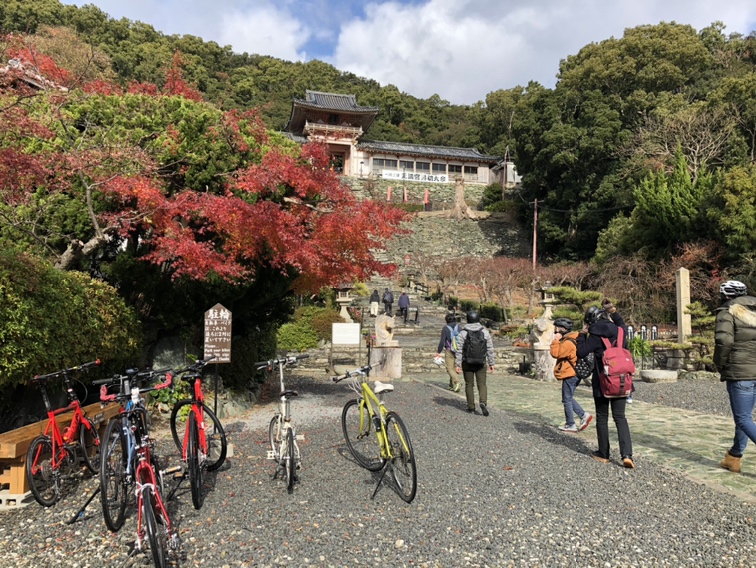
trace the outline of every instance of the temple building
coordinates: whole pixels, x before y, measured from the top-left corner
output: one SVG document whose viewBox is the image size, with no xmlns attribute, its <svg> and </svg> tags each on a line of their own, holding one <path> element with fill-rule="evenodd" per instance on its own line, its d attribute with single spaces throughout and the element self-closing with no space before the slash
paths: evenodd
<svg viewBox="0 0 756 568">
<path fill-rule="evenodd" d="M 294 99 L 291 116 L 285 131 L 290 138 L 301 143 L 316 140 L 327 144 L 333 167 L 344 175 L 356 177 L 369 176 L 386 179 L 434 183 L 454 183 L 459 176 L 468 184 L 487 184 L 501 180 L 501 167 L 493 169 L 502 162 L 502 157 L 482 154 L 475 149 L 368 140 L 364 137 L 379 111 L 378 107 L 359 106 L 354 95 L 333 94 L 307 90 L 304 99 Z"/>
</svg>

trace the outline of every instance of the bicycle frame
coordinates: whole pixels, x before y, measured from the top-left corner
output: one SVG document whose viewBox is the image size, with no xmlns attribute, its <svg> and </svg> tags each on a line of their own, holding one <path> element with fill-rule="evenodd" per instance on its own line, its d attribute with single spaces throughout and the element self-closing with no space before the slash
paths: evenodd
<svg viewBox="0 0 756 568">
<path fill-rule="evenodd" d="M 384 404 L 382 395 L 377 395 L 371 388 L 366 376 L 363 375 L 358 389 L 355 380 L 350 387 L 360 395 L 360 432 L 366 425 L 364 420 L 370 420 L 373 425 L 381 451 L 381 457 L 387 459 L 393 458 L 390 446 L 387 442 L 386 421 L 388 411 Z M 370 427 L 365 428 L 366 435 L 370 435 Z M 378 408 L 377 413 L 374 408 L 374 403 Z M 363 415 L 366 408 L 368 416 Z"/>
<path fill-rule="evenodd" d="M 79 430 L 82 426 L 91 431 L 89 423 L 83 420 L 85 416 L 80 403 L 73 391 L 67 370 L 48 375 L 35 377 L 34 381 L 38 382 L 45 406 L 48 418 L 48 422 L 43 435 L 50 437 L 52 448 L 51 470 L 56 471 L 62 466 L 68 452 L 66 448 L 67 444 L 74 443 L 78 440 Z M 63 376 L 66 385 L 69 402 L 67 406 L 53 410 L 46 388 L 43 381 L 54 376 Z M 55 417 L 72 410 L 74 413 L 71 421 L 62 433 Z M 37 471 L 38 467 L 39 451 L 33 462 L 33 471 Z M 99 438 L 95 435 L 95 442 L 99 447 Z M 99 360 L 94 363 L 99 364 Z"/>
<path fill-rule="evenodd" d="M 190 377 L 192 384 L 192 399 L 191 412 L 194 414 L 198 429 L 198 436 L 200 455 L 200 462 L 203 463 L 206 459 L 208 451 L 207 437 L 205 432 L 204 415 L 203 408 L 205 400 L 204 394 L 202 390 L 202 379 L 198 372 L 196 376 Z M 189 420 L 187 420 L 183 441 L 182 452 L 182 460 L 186 462 L 187 458 L 187 449 L 189 437 Z"/>
<path fill-rule="evenodd" d="M 279 365 L 280 397 L 276 414 L 279 418 L 278 425 L 277 439 L 282 442 L 285 438 L 286 431 L 291 430 L 294 438 L 295 454 L 295 459 L 299 461 L 299 449 L 296 436 L 296 430 L 291 421 L 291 402 L 284 385 L 284 379 L 283 370 L 285 363 Z M 278 451 L 272 450 L 268 452 L 268 459 L 272 459 L 281 463 L 284 457 L 283 452 L 283 442 L 278 447 Z"/>
</svg>

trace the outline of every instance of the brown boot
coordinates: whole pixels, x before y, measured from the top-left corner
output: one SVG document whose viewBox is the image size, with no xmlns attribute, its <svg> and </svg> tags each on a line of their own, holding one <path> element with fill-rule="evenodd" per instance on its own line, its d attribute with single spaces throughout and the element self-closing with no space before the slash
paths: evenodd
<svg viewBox="0 0 756 568">
<path fill-rule="evenodd" d="M 721 467 L 729 470 L 736 473 L 741 473 L 741 462 L 742 458 L 732 456 L 727 450 L 726 457 L 720 463 Z"/>
</svg>

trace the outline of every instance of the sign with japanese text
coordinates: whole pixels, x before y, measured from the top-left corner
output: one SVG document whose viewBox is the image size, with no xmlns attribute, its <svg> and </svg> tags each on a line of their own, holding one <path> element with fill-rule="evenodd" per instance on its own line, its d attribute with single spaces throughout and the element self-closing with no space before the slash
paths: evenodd
<svg viewBox="0 0 756 568">
<path fill-rule="evenodd" d="M 417 182 L 442 183 L 448 183 L 450 180 L 447 174 L 414 173 L 410 172 L 408 173 L 394 170 L 382 170 L 383 179 L 403 180 Z"/>
<path fill-rule="evenodd" d="M 230 311 L 220 304 L 217 304 L 205 312 L 204 327 L 204 358 L 206 359 L 211 356 L 216 356 L 212 363 L 231 363 L 232 315 Z"/>
</svg>

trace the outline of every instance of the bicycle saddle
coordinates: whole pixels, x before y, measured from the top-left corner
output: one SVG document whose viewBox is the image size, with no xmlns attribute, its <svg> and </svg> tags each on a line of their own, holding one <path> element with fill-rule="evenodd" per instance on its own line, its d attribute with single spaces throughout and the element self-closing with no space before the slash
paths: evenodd
<svg viewBox="0 0 756 568">
<path fill-rule="evenodd" d="M 293 390 L 286 390 L 280 393 L 281 398 L 282 397 L 294 397 L 298 396 L 298 392 Z"/>
<path fill-rule="evenodd" d="M 391 392 L 394 390 L 394 386 L 391 384 L 383 383 L 379 381 L 375 381 L 373 391 L 378 394 L 385 392 Z"/>
</svg>

